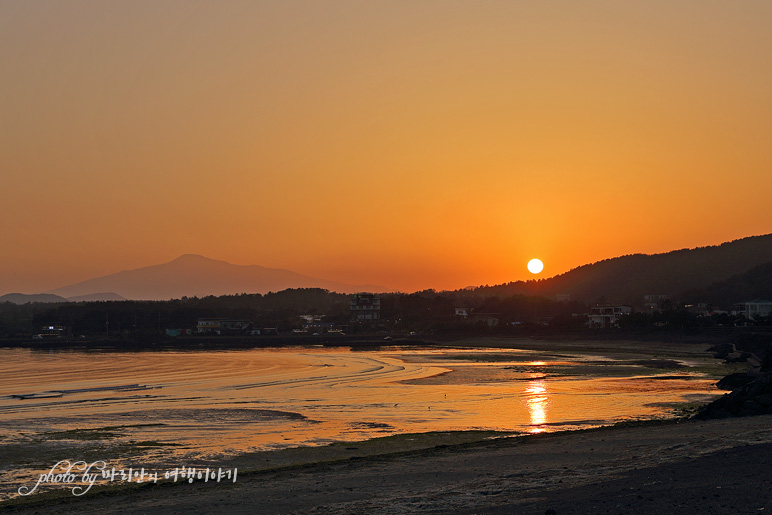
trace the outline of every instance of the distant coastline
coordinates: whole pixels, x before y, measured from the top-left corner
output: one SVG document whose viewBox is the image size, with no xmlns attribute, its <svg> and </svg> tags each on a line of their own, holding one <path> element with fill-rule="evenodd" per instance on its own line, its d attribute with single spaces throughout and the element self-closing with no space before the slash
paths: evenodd
<svg viewBox="0 0 772 515">
<path fill-rule="evenodd" d="M 241 336 L 225 336 L 197 335 L 170 337 L 166 336 L 136 338 L 121 336 L 62 337 L 38 340 L 28 337 L 10 337 L 0 338 L 0 347 L 55 348 L 98 348 L 103 347 L 118 350 L 122 348 L 162 349 L 207 348 L 214 350 L 232 348 L 254 348 L 315 345 L 365 347 L 398 345 L 403 346 L 431 346 L 458 345 L 463 342 L 475 342 L 475 346 L 493 344 L 504 347 L 516 347 L 528 342 L 591 341 L 605 342 L 609 341 L 683 343 L 703 343 L 710 344 L 728 341 L 741 335 L 762 333 L 772 335 L 772 327 L 717 327 L 713 328 L 702 328 L 698 331 L 686 329 L 608 329 L 589 331 L 561 331 L 551 330 L 535 331 L 518 336 L 492 335 L 488 332 L 432 335 L 411 337 L 406 335 L 375 333 L 347 335 L 322 335 L 292 334 Z"/>
</svg>

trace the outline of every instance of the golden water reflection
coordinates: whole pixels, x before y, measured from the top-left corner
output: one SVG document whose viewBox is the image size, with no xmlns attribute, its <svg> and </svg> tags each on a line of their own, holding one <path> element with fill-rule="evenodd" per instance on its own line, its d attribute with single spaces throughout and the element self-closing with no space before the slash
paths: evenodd
<svg viewBox="0 0 772 515">
<path fill-rule="evenodd" d="M 548 422 L 549 397 L 547 388 L 546 381 L 542 379 L 537 379 L 529 382 L 524 392 L 526 395 L 526 403 L 528 408 L 530 419 L 530 433 L 538 433 L 546 431 L 542 426 Z"/>
<path fill-rule="evenodd" d="M 0 498 L 23 478 L 34 477 L 38 453 L 59 454 L 62 435 L 80 435 L 95 453 L 97 448 L 105 458 L 164 467 L 186 461 L 219 463 L 229 456 L 296 446 L 315 446 L 402 434 L 468 430 L 545 432 L 592 427 L 632 418 L 649 418 L 668 413 L 668 405 L 713 392 L 715 379 L 687 370 L 660 376 L 640 367 L 629 367 L 629 373 L 601 375 L 599 361 L 613 368 L 616 362 L 594 355 L 560 356 L 560 361 L 541 359 L 532 351 L 508 349 L 385 348 L 364 352 L 343 348 L 287 347 L 235 350 L 108 352 L 69 350 L 38 352 L 27 349 L 0 349 L 0 456 L 19 451 L 25 463 L 0 462 Z M 159 446 L 139 447 L 135 442 L 158 442 Z"/>
</svg>

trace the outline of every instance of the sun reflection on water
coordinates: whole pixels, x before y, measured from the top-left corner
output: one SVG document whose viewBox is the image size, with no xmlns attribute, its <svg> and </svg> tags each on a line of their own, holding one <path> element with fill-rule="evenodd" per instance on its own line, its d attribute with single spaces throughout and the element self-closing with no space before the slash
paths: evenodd
<svg viewBox="0 0 772 515">
<path fill-rule="evenodd" d="M 567 357 L 564 361 L 541 360 L 531 351 L 389 348 L 364 352 L 347 348 L 285 347 L 267 349 L 115 352 L 56 351 L 52 354 L 21 349 L 0 349 L 0 362 L 5 367 L 0 375 L 0 455 L 38 437 L 44 443 L 35 445 L 44 456 L 60 450 L 59 434 L 112 435 L 93 440 L 89 448 L 111 458 L 164 466 L 186 460 L 215 461 L 215 457 L 302 446 L 316 446 L 403 434 L 473 430 L 545 432 L 602 425 L 635 417 L 653 417 L 669 413 L 665 403 L 682 402 L 690 395 L 707 396 L 715 389 L 712 378 L 698 374 L 662 377 L 632 366 L 626 376 L 617 377 L 618 363 L 609 360 L 610 372 L 604 376 L 585 356 Z M 38 455 L 34 453 L 22 465 L 0 463 L 0 495 L 14 490 L 19 474 L 37 479 Z M 163 445 L 150 450 L 131 442 L 156 441 Z M 99 429 L 114 426 L 124 428 L 119 436 Z M 14 394 L 44 394 L 40 399 L 15 397 Z"/>
<path fill-rule="evenodd" d="M 529 412 L 531 428 L 529 430 L 530 433 L 538 433 L 546 431 L 542 425 L 547 423 L 547 413 L 549 405 L 549 400 L 546 382 L 542 379 L 539 379 L 529 382 L 525 390 L 526 397 L 526 402 Z"/>
</svg>

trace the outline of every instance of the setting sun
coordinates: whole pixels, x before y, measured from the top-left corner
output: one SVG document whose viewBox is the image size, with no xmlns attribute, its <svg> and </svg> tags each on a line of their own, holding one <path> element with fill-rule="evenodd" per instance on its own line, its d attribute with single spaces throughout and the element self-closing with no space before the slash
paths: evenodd
<svg viewBox="0 0 772 515">
<path fill-rule="evenodd" d="M 528 262 L 527 266 L 528 270 L 533 274 L 537 274 L 541 272 L 543 270 L 544 266 L 542 261 L 538 259 L 532 259 Z"/>
</svg>

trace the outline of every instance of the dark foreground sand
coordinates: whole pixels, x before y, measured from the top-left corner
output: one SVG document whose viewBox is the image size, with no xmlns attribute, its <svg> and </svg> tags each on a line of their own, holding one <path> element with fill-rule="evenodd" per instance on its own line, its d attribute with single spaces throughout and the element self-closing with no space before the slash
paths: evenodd
<svg viewBox="0 0 772 515">
<path fill-rule="evenodd" d="M 116 486 L 77 499 L 69 497 L 55 504 L 19 506 L 6 504 L 0 509 L 31 513 L 281 513 L 382 514 L 428 512 L 469 514 L 544 513 L 553 509 L 555 514 L 576 513 L 764 513 L 772 510 L 772 415 L 747 418 L 644 425 L 503 439 L 472 444 L 453 445 L 239 475 L 237 484 L 184 484 L 126 489 Z"/>
</svg>

